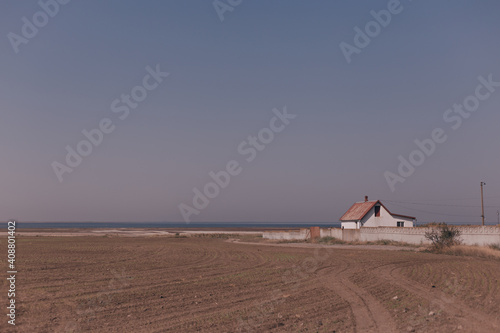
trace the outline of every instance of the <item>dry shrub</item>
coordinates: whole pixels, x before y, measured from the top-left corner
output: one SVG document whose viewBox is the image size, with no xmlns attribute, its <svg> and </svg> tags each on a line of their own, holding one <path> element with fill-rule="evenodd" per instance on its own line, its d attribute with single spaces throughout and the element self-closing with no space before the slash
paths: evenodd
<svg viewBox="0 0 500 333">
<path fill-rule="evenodd" d="M 345 244 L 346 242 L 336 238 L 328 236 L 327 236 L 325 237 L 324 237 L 317 239 L 317 242 L 321 244 Z"/>
<path fill-rule="evenodd" d="M 417 247 L 420 245 L 417 245 L 409 243 L 391 240 L 383 239 L 381 240 L 364 242 L 364 244 L 369 245 L 388 245 L 392 246 L 409 247 Z"/>
<path fill-rule="evenodd" d="M 287 240 L 285 239 L 283 240 L 278 240 L 277 244 L 278 243 L 280 244 L 293 243 L 304 243 L 310 241 L 306 239 L 291 239 Z"/>
<path fill-rule="evenodd" d="M 444 254 L 454 255 L 461 256 L 469 256 L 480 257 L 485 258 L 500 259 L 500 251 L 495 249 L 491 247 L 471 246 L 463 245 L 455 245 L 447 248 L 443 248 L 440 252 Z"/>
<path fill-rule="evenodd" d="M 416 245 L 410 244 L 408 243 L 389 240 L 383 240 L 385 239 L 374 241 L 344 241 L 340 239 L 328 236 L 320 238 L 319 237 L 316 241 L 321 244 L 334 245 L 340 244 L 343 245 L 385 245 L 407 247 L 419 247 Z"/>
<path fill-rule="evenodd" d="M 241 235 L 237 234 L 233 234 L 217 233 L 201 233 L 199 234 L 192 234 L 192 237 L 199 238 L 211 238 L 222 239 L 237 238 Z"/>
<path fill-rule="evenodd" d="M 425 233 L 425 238 L 431 241 L 433 249 L 437 251 L 456 245 L 460 245 L 460 237 L 461 231 L 457 228 L 452 226 L 444 225 L 437 228 L 432 228 L 432 230 Z"/>
<path fill-rule="evenodd" d="M 500 251 L 500 244 L 490 244 L 489 246 L 491 249 Z"/>
<path fill-rule="evenodd" d="M 446 223 L 442 222 L 430 222 L 432 223 L 428 223 L 415 226 L 421 228 L 437 227 L 446 226 Z"/>
</svg>

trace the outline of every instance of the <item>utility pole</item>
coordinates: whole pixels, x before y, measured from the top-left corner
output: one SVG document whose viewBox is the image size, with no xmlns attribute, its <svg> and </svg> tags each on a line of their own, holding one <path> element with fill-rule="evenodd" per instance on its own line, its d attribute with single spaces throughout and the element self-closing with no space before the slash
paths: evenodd
<svg viewBox="0 0 500 333">
<path fill-rule="evenodd" d="M 497 218 L 498 224 L 500 227 L 500 212 L 498 209 L 497 211 Z"/>
<path fill-rule="evenodd" d="M 482 226 L 484 226 L 484 222 L 485 218 L 484 214 L 484 210 L 483 193 L 483 186 L 487 184 L 486 183 L 481 181 L 480 186 L 481 184 L 481 202 L 482 216 L 481 214 L 482 220 Z"/>
</svg>

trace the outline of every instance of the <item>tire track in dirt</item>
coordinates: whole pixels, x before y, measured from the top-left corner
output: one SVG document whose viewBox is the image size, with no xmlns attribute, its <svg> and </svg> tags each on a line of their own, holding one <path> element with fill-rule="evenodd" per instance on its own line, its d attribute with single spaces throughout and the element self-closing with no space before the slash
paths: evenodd
<svg viewBox="0 0 500 333">
<path fill-rule="evenodd" d="M 342 260 L 342 268 L 338 272 L 336 267 L 331 267 L 321 270 L 321 275 L 319 278 L 326 287 L 336 293 L 350 305 L 351 311 L 355 320 L 353 329 L 357 332 L 381 332 L 385 333 L 398 332 L 397 327 L 389 313 L 379 301 L 367 291 L 359 287 L 350 281 L 351 275 L 355 273 L 354 269 L 347 260 Z"/>
<path fill-rule="evenodd" d="M 392 283 L 399 286 L 439 307 L 444 312 L 452 316 L 467 330 L 473 332 L 478 332 L 476 327 L 485 327 L 484 332 L 496 332 L 500 331 L 500 324 L 497 318 L 493 318 L 483 313 L 474 310 L 466 305 L 460 300 L 454 297 L 450 296 L 435 288 L 426 288 L 416 281 L 409 282 L 405 276 L 399 273 L 401 266 L 393 265 L 385 265 L 373 268 L 382 276 Z"/>
<path fill-rule="evenodd" d="M 80 242 L 57 239 L 32 239 L 33 244 L 24 247 L 26 260 L 25 293 L 20 295 L 20 317 L 31 321 L 21 321 L 20 332 L 47 331 L 163 332 L 195 331 L 218 332 L 256 331 L 289 332 L 293 331 L 324 332 L 384 332 L 406 331 L 410 326 L 420 332 L 452 332 L 460 324 L 465 332 L 499 331 L 493 324 L 487 324 L 500 310 L 499 284 L 495 277 L 500 275 L 499 262 L 478 263 L 477 259 L 456 259 L 428 254 L 388 251 L 369 251 L 352 247 L 332 248 L 318 244 L 296 244 L 305 246 L 291 246 L 287 244 L 249 244 L 208 239 L 126 239 L 98 237 Z M 444 290 L 453 302 L 457 299 L 485 316 L 478 319 L 474 313 L 464 316 L 462 312 L 439 311 L 439 305 L 431 301 L 436 290 Z M 399 284 L 400 280 L 421 286 L 425 290 L 415 290 Z M 40 267 L 58 267 L 57 271 L 39 271 Z M 430 310 L 438 312 L 435 316 L 427 315 Z M 438 287 L 428 292 L 432 283 Z M 68 246 L 72 246 L 70 251 L 61 251 Z M 472 325 L 462 324 L 469 319 Z M 458 293 L 452 293 L 459 285 Z M 87 267 L 93 261 L 95 266 Z M 467 284 L 471 290 L 464 290 Z"/>
<path fill-rule="evenodd" d="M 330 265 L 326 267 L 322 267 L 316 270 L 317 278 L 323 285 L 336 294 L 349 304 L 352 316 L 354 319 L 353 325 L 356 332 L 383 332 L 385 333 L 398 332 L 397 327 L 391 315 L 379 301 L 367 291 L 361 288 L 350 281 L 351 275 L 355 273 L 351 264 L 348 260 L 342 259 L 335 257 L 334 268 Z M 318 244 L 299 244 L 289 243 L 282 244 L 238 242 L 234 242 L 242 244 L 263 245 L 279 247 L 314 248 L 321 248 L 326 246 Z M 352 250 L 359 249 L 355 247 L 349 248 L 343 247 L 337 247 L 343 250 Z M 387 250 L 383 247 L 379 247 L 375 250 Z M 334 249 L 333 245 L 326 248 Z M 389 250 L 396 250 L 393 247 Z"/>
</svg>

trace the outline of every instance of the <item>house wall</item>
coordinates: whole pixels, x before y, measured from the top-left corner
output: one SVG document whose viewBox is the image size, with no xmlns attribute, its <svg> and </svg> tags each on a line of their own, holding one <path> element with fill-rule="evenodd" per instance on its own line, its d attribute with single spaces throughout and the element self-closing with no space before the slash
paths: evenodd
<svg viewBox="0 0 500 333">
<path fill-rule="evenodd" d="M 397 227 L 397 221 L 405 221 L 405 227 L 413 227 L 413 220 L 408 218 L 398 216 L 394 216 L 389 213 L 384 207 L 385 206 L 380 206 L 380 216 L 378 217 L 375 216 L 375 207 L 371 208 L 370 210 L 361 221 L 363 227 Z"/>
<path fill-rule="evenodd" d="M 414 220 L 409 218 L 398 216 L 394 216 L 394 218 L 396 222 L 396 227 L 398 221 L 403 221 L 404 223 L 404 227 L 412 227 L 414 226 L 413 221 Z"/>
<path fill-rule="evenodd" d="M 345 229 L 357 229 L 357 222 L 341 222 L 341 227 L 343 227 Z"/>
</svg>

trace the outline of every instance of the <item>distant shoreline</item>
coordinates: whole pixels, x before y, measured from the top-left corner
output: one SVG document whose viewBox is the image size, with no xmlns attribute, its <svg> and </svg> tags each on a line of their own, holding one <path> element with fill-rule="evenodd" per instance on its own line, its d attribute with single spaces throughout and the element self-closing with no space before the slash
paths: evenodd
<svg viewBox="0 0 500 333">
<path fill-rule="evenodd" d="M 326 228 L 331 227 L 340 227 L 340 223 L 252 223 L 190 223 L 188 224 L 183 222 L 175 223 L 149 222 L 27 222 L 17 221 L 17 229 L 91 229 L 112 228 L 121 228 L 140 229 L 144 228 L 165 229 L 177 228 L 186 229 L 233 229 L 251 228 L 266 229 L 287 229 L 308 228 L 314 226 L 318 226 Z"/>
<path fill-rule="evenodd" d="M 200 222 L 196 223 L 172 222 L 29 222 L 17 221 L 17 229 L 103 229 L 107 228 L 148 229 L 159 229 L 163 230 L 172 229 L 185 229 L 194 230 L 198 229 L 211 230 L 238 230 L 243 231 L 244 229 L 261 230 L 274 230 L 309 228 L 314 226 L 318 226 L 322 228 L 340 228 L 340 222 L 333 222 L 329 223 L 323 222 L 318 223 L 316 222 L 266 223 L 248 222 Z M 464 225 L 476 226 L 480 226 L 480 223 L 464 222 L 460 223 L 448 223 L 449 225 L 466 226 Z M 496 222 L 485 223 L 489 226 L 497 225 Z M 420 226 L 428 222 L 420 222 L 414 226 Z"/>
<path fill-rule="evenodd" d="M 301 228 L 267 228 L 262 228 L 173 228 L 72 228 L 26 228 L 16 231 L 17 235 L 23 237 L 44 237 L 48 236 L 77 237 L 85 237 L 89 236 L 94 237 L 154 237 L 158 236 L 163 237 L 194 236 L 199 235 L 222 234 L 231 235 L 231 234 L 260 236 L 267 231 L 297 231 Z M 8 231 L 0 231 L 0 236 L 6 236 Z"/>
</svg>

